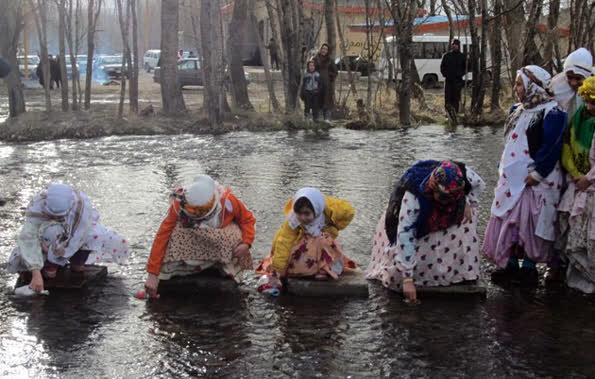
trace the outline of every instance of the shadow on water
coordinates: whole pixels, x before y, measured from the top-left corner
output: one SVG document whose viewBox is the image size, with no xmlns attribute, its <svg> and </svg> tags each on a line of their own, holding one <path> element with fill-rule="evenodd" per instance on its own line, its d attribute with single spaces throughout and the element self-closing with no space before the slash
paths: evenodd
<svg viewBox="0 0 595 379">
<path fill-rule="evenodd" d="M 8 294 L 15 277 L 0 269 L 0 377 L 239 377 L 322 378 L 437 377 L 595 377 L 592 353 L 595 349 L 595 299 L 564 289 L 542 289 L 533 292 L 489 287 L 487 300 L 455 298 L 426 298 L 418 308 L 404 305 L 399 295 L 374 285 L 369 299 L 269 298 L 255 292 L 256 276 L 250 276 L 237 294 L 187 293 L 147 302 L 131 298 L 131 293 L 142 287 L 149 250 L 168 206 L 169 191 L 202 172 L 209 173 L 233 191 L 257 216 L 257 234 L 251 251 L 256 261 L 269 253 L 273 235 L 284 220 L 283 207 L 301 186 L 317 186 L 329 195 L 349 200 L 356 210 L 355 218 L 339 239 L 347 254 L 364 270 L 369 262 L 371 239 L 379 217 L 384 211 L 392 186 L 404 169 L 419 159 L 452 159 L 464 161 L 486 179 L 487 187 L 479 206 L 480 235 L 487 223 L 502 145 L 502 128 L 459 128 L 448 133 L 441 125 L 394 131 L 363 132 L 342 129 L 264 133 L 237 132 L 214 136 L 176 136 L 112 137 L 81 141 L 66 140 L 28 144 L 0 144 L 0 198 L 8 200 L 0 209 L 0 264 L 7 261 L 23 221 L 23 211 L 30 199 L 49 180 L 69 182 L 85 192 L 99 212 L 103 223 L 126 236 L 131 243 L 132 256 L 124 267 L 110 267 L 107 279 L 98 286 L 79 292 L 57 292 L 37 300 L 17 301 Z M 487 262 L 480 263 L 484 276 L 493 267 Z"/>
</svg>

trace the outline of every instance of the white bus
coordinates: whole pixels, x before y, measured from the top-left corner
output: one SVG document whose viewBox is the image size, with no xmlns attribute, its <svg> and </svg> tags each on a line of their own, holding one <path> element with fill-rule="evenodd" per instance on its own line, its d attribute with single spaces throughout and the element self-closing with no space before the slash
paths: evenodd
<svg viewBox="0 0 595 379">
<path fill-rule="evenodd" d="M 449 51 L 450 42 L 448 36 L 427 35 L 413 36 L 413 56 L 418 73 L 424 87 L 429 88 L 435 87 L 439 82 L 443 82 L 444 78 L 440 71 L 440 66 L 443 55 Z M 394 63 L 398 61 L 397 40 L 392 36 L 386 39 L 386 44 L 383 48 L 378 63 L 378 69 L 386 80 L 389 76 L 389 68 L 386 51 L 387 47 L 390 47 L 390 54 L 393 67 L 397 75 L 393 73 L 392 77 L 400 79 L 400 68 Z M 460 40 L 461 44 L 461 52 L 465 54 L 469 53 L 471 42 L 471 37 L 454 37 Z M 468 80 L 472 80 L 472 75 L 469 71 L 464 79 Z M 488 66 L 490 65 L 488 56 Z"/>
</svg>

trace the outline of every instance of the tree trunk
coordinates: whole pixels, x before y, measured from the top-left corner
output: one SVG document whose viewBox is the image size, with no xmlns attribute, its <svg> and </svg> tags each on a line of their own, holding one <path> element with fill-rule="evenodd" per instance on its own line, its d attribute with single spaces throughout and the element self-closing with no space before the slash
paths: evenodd
<svg viewBox="0 0 595 379">
<path fill-rule="evenodd" d="M 413 22 L 417 9 L 415 0 L 409 0 L 405 1 L 399 0 L 391 0 L 391 11 L 396 31 L 399 60 L 399 64 L 401 73 L 401 81 L 397 84 L 396 88 L 398 103 L 400 123 L 403 125 L 411 125 L 411 103 L 413 79 L 413 58 L 412 54 L 413 34 Z"/>
<path fill-rule="evenodd" d="M 139 66 L 140 60 L 138 42 L 138 26 L 137 5 L 136 0 L 129 0 L 129 8 L 131 16 L 132 26 L 132 54 L 131 58 L 132 62 L 129 61 L 129 69 L 128 71 L 130 76 L 129 81 L 129 99 L 130 111 L 135 114 L 138 114 L 139 107 L 138 103 L 139 83 Z"/>
<path fill-rule="evenodd" d="M 213 128 L 218 128 L 223 125 L 224 117 L 224 113 L 225 93 L 223 87 L 223 37 L 221 27 L 221 4 L 220 0 L 213 0 L 211 1 L 201 1 L 200 24 L 201 54 L 200 54 L 204 88 L 204 102 L 210 123 Z"/>
<path fill-rule="evenodd" d="M 483 111 L 483 105 L 486 91 L 485 86 L 487 82 L 487 61 L 486 57 L 487 49 L 487 31 L 489 26 L 487 24 L 488 17 L 487 12 L 487 0 L 481 0 L 480 7 L 482 18 L 481 35 L 478 35 L 477 27 L 474 21 L 476 15 L 476 5 L 475 0 L 469 0 L 469 17 L 472 21 L 470 23 L 470 28 L 472 40 L 471 52 L 473 79 L 472 87 L 471 110 L 471 117 L 475 122 L 481 118 Z"/>
<path fill-rule="evenodd" d="M 75 32 L 75 37 L 73 37 L 73 16 L 74 0 L 69 0 L 68 9 L 66 20 L 66 34 L 68 46 L 69 48 L 70 62 L 66 62 L 71 65 L 72 71 L 72 110 L 74 111 L 78 110 L 78 102 L 77 85 L 79 77 L 79 71 L 77 66 L 76 57 L 78 55 L 78 51 L 77 47 L 74 42 L 74 38 L 78 39 L 78 26 Z M 77 10 L 80 5 L 80 0 L 77 0 Z M 78 18 L 76 22 L 78 23 Z"/>
<path fill-rule="evenodd" d="M 558 30 L 557 26 L 560 10 L 560 0 L 550 0 L 549 5 L 549 11 L 547 19 L 548 31 L 547 29 L 544 51 L 544 55 L 545 67 L 550 73 L 554 73 L 554 45 L 557 44 L 558 34 Z"/>
<path fill-rule="evenodd" d="M 490 105 L 492 113 L 500 109 L 501 72 L 502 60 L 501 23 L 502 18 L 500 15 L 502 11 L 502 0 L 494 0 L 494 12 L 497 17 L 490 21 L 490 28 L 491 34 L 490 43 L 492 62 L 492 80 L 491 103 Z"/>
<path fill-rule="evenodd" d="M 510 67 L 511 77 L 516 76 L 516 72 L 521 68 L 523 57 L 520 47 L 523 46 L 522 39 L 523 25 L 525 24 L 524 11 L 522 5 L 522 1 L 520 5 L 518 0 L 504 0 L 505 24 L 506 40 L 508 48 L 508 54 L 510 61 Z"/>
<path fill-rule="evenodd" d="M 17 48 L 19 43 L 21 31 L 23 27 L 23 6 L 21 2 L 16 2 L 12 0 L 0 0 L 0 6 L 3 10 L 0 16 L 0 34 L 2 37 L 0 40 L 0 54 L 6 58 L 11 68 L 9 75 L 4 79 L 6 84 L 9 104 L 9 117 L 16 117 L 25 112 L 26 107 L 18 65 L 17 60 Z"/>
<path fill-rule="evenodd" d="M 35 20 L 40 48 L 42 70 L 46 112 L 51 112 L 52 108 L 50 89 L 50 72 L 47 43 L 47 0 L 38 0 L 35 2 L 32 0 L 28 0 L 32 12 Z"/>
<path fill-rule="evenodd" d="M 160 72 L 162 101 L 163 105 L 163 112 L 167 115 L 176 115 L 185 110 L 185 105 L 181 89 L 178 80 L 177 65 L 178 43 L 179 17 L 179 0 L 162 0 L 161 5 L 161 65 Z M 203 3 L 211 3 L 208 1 L 203 1 Z M 219 4 L 219 0 L 213 1 Z"/>
<path fill-rule="evenodd" d="M 337 39 L 336 32 L 338 24 L 335 24 L 336 20 L 336 6 L 337 8 L 336 0 L 324 0 L 324 11 L 325 21 L 327 32 L 327 43 L 329 46 L 329 55 L 332 60 L 334 60 L 336 53 L 336 41 Z M 370 0 L 366 0 L 366 3 Z M 366 18 L 368 17 L 366 12 Z"/>
<path fill-rule="evenodd" d="M 280 20 L 282 45 L 284 49 L 284 57 L 283 61 L 285 93 L 285 107 L 286 113 L 294 113 L 297 109 L 298 94 L 301 83 L 304 56 L 301 51 L 302 45 L 300 16 L 302 4 L 301 0 L 296 1 L 292 0 L 278 0 L 278 9 Z"/>
<path fill-rule="evenodd" d="M 263 39 L 264 36 L 260 35 L 258 27 L 258 22 L 255 14 L 253 8 L 251 8 L 250 13 L 250 17 L 251 23 L 253 30 L 257 36 L 257 40 L 259 53 L 262 59 L 266 82 L 270 100 L 273 112 L 278 113 L 281 111 L 280 105 L 275 93 L 274 82 L 270 70 L 270 65 L 268 60 L 264 59 L 265 55 L 265 45 Z"/>
<path fill-rule="evenodd" d="M 60 67 L 61 83 L 61 107 L 63 112 L 69 111 L 69 99 L 68 82 L 66 62 L 65 58 L 66 54 L 65 30 L 66 28 L 66 0 L 57 0 L 56 3 L 58 9 L 59 21 L 59 51 L 60 55 L 58 58 L 58 62 Z"/>
<path fill-rule="evenodd" d="M 121 34 L 123 50 L 123 55 L 121 67 L 120 90 L 120 98 L 118 110 L 118 117 L 119 119 L 123 118 L 123 113 L 125 97 L 126 83 L 131 67 L 131 59 L 129 43 L 129 33 L 130 11 L 129 4 L 130 6 L 130 0 L 123 6 L 122 2 L 125 0 L 116 0 L 117 11 Z M 125 6 L 126 14 L 124 14 L 124 8 Z"/>
<path fill-rule="evenodd" d="M 88 14 L 87 49 L 87 60 L 85 84 L 85 94 L 84 105 L 85 109 L 89 109 L 91 101 L 92 72 L 95 47 L 95 34 L 98 18 L 100 14 L 103 0 L 88 0 Z"/>
<path fill-rule="evenodd" d="M 526 25 L 526 35 L 523 52 L 523 66 L 531 64 L 542 65 L 542 61 L 535 39 L 537 31 L 537 27 L 543 4 L 543 0 L 533 0 L 531 4 L 529 15 Z"/>
<path fill-rule="evenodd" d="M 443 9 L 447 17 L 449 25 L 449 43 L 451 43 L 454 38 L 455 34 L 455 29 L 451 10 L 447 2 L 447 0 L 441 0 Z"/>
<path fill-rule="evenodd" d="M 354 77 L 352 74 L 351 66 L 348 63 L 347 68 L 347 73 L 349 84 L 349 89 L 347 93 L 343 99 L 341 103 L 341 108 L 345 109 L 350 92 L 352 92 L 354 96 L 357 96 L 357 91 Z M 341 27 L 339 16 L 337 9 L 335 9 L 335 15 L 337 27 L 337 31 L 339 39 L 340 44 L 341 52 L 343 56 L 347 56 L 347 44 L 344 37 L 344 28 Z M 335 2 L 335 7 L 337 7 L 336 0 Z M 340 81 L 343 82 L 343 80 Z"/>
<path fill-rule="evenodd" d="M 245 33 L 248 29 L 248 9 L 252 7 L 248 0 L 236 0 L 234 4 L 232 20 L 229 26 L 229 45 L 230 66 L 231 90 L 233 94 L 234 106 L 241 109 L 252 110 L 254 109 L 249 99 L 242 58 L 242 53 Z"/>
</svg>

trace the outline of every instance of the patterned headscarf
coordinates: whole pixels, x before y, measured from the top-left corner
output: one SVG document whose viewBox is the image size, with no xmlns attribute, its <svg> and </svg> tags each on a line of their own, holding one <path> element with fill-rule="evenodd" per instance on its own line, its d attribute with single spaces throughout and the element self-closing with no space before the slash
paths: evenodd
<svg viewBox="0 0 595 379">
<path fill-rule="evenodd" d="M 426 228 L 430 232 L 444 230 L 455 224 L 460 224 L 464 216 L 464 212 L 466 203 L 465 192 L 465 181 L 464 176 L 461 170 L 455 163 L 448 161 L 444 161 L 437 167 L 432 172 L 427 179 L 422 182 L 420 186 L 421 191 L 426 199 L 433 203 L 432 210 L 427 220 Z"/>
<path fill-rule="evenodd" d="M 524 97 L 521 101 L 525 109 L 530 109 L 553 100 L 553 95 L 548 88 L 549 83 L 551 80 L 551 74 L 541 67 L 534 65 L 530 65 L 522 68 L 517 72 L 521 77 L 523 81 L 525 89 L 525 93 Z"/>
</svg>

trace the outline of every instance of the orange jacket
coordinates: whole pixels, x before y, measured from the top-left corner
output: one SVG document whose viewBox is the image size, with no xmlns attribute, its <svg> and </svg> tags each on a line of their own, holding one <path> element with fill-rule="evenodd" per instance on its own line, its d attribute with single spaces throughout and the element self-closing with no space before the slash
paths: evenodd
<svg viewBox="0 0 595 379">
<path fill-rule="evenodd" d="M 242 242 L 251 246 L 253 242 L 255 234 L 255 219 L 253 215 L 240 200 L 234 196 L 228 188 L 220 200 L 222 209 L 221 213 L 218 217 L 223 217 L 221 228 L 225 227 L 232 222 L 236 222 L 242 232 Z M 159 275 L 169 239 L 178 221 L 180 209 L 180 201 L 174 201 L 169 209 L 166 217 L 163 221 L 156 235 L 151 251 L 147 268 L 147 272 L 157 275 Z"/>
</svg>

